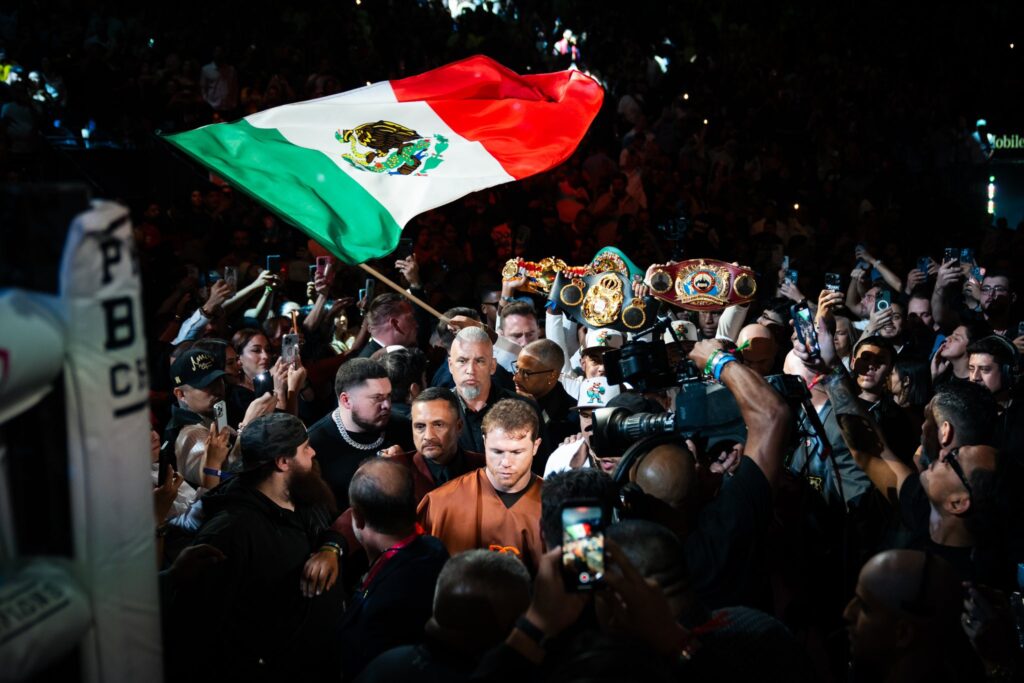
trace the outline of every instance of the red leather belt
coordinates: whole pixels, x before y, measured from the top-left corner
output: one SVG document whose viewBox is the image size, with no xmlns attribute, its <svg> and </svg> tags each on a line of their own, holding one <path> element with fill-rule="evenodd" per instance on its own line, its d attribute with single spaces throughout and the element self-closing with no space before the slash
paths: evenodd
<svg viewBox="0 0 1024 683">
<path fill-rule="evenodd" d="M 692 259 L 676 263 L 652 265 L 647 271 L 645 282 L 650 288 L 652 296 L 668 303 L 688 310 L 703 311 L 721 310 L 730 306 L 749 303 L 756 296 L 757 286 L 754 272 L 749 268 L 711 259 Z"/>
</svg>

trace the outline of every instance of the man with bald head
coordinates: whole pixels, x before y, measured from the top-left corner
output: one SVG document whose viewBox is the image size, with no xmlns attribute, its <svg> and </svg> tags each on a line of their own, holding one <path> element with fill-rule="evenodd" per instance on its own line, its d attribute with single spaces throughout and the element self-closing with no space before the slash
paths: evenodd
<svg viewBox="0 0 1024 683">
<path fill-rule="evenodd" d="M 714 608 L 738 604 L 761 604 L 769 590 L 761 546 L 772 514 L 772 498 L 782 467 L 783 445 L 790 426 L 791 414 L 783 399 L 753 370 L 728 353 L 722 340 L 705 340 L 696 343 L 689 356 L 698 368 L 712 367 L 717 377 L 734 396 L 747 430 L 747 438 L 739 464 L 730 480 L 710 503 L 698 509 L 694 499 L 695 457 L 682 442 L 657 445 L 637 463 L 629 479 L 658 502 L 672 527 L 683 539 L 686 562 L 691 569 L 696 592 L 708 606 Z"/>
<path fill-rule="evenodd" d="M 771 331 L 763 325 L 754 323 L 742 328 L 736 340 L 736 344 L 742 355 L 744 362 L 762 376 L 772 374 L 776 364 L 776 356 L 778 352 L 778 345 Z"/>
<path fill-rule="evenodd" d="M 555 443 L 559 443 L 569 436 L 579 431 L 579 420 L 570 412 L 577 402 L 566 392 L 559 380 L 566 356 L 558 344 L 548 339 L 540 339 L 529 343 L 521 350 L 516 361 L 513 365 L 513 376 L 517 392 L 535 401 L 541 409 L 541 416 L 548 429 L 549 436 Z"/>
<path fill-rule="evenodd" d="M 979 667 L 961 628 L 960 616 L 963 593 L 957 574 L 951 565 L 939 557 L 915 550 L 889 550 L 874 556 L 861 569 L 854 594 L 843 614 L 848 624 L 852 677 L 854 681 L 949 681 L 976 680 Z"/>
<path fill-rule="evenodd" d="M 353 532 L 369 557 L 370 569 L 356 589 L 347 606 L 338 629 L 342 669 L 345 680 L 352 680 L 373 657 L 391 648 L 420 641 L 423 628 L 430 616 L 434 585 L 448 557 L 448 552 L 437 538 L 423 534 L 416 526 L 416 500 L 412 473 L 408 467 L 385 458 L 364 461 L 353 476 L 349 486 Z"/>
</svg>

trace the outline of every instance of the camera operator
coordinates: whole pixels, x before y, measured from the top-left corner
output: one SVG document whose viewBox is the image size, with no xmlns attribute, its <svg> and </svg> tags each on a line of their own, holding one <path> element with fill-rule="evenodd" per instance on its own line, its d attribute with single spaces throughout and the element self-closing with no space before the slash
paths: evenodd
<svg viewBox="0 0 1024 683">
<path fill-rule="evenodd" d="M 763 567 L 758 541 L 764 534 L 772 517 L 772 497 L 780 477 L 785 439 L 790 428 L 791 413 L 786 403 L 756 371 L 736 361 L 723 340 L 698 341 L 688 356 L 694 363 L 723 384 L 734 396 L 747 430 L 747 437 L 739 465 L 715 498 L 701 509 L 697 509 L 696 456 L 681 444 L 683 469 L 676 467 L 676 489 L 668 497 L 682 502 L 673 509 L 678 518 L 672 526 L 681 531 L 687 564 L 692 570 L 695 590 L 710 608 L 741 604 L 756 605 L 763 603 L 767 587 L 766 576 L 758 575 L 758 567 Z"/>
</svg>

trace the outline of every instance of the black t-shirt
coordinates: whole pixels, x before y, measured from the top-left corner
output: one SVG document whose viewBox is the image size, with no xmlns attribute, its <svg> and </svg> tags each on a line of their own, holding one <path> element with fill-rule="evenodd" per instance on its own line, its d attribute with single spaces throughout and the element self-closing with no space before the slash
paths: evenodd
<svg viewBox="0 0 1024 683">
<path fill-rule="evenodd" d="M 384 438 L 380 445 L 365 449 L 358 449 L 345 442 L 340 434 L 332 412 L 320 419 L 309 428 L 308 433 L 310 444 L 316 452 L 316 459 L 320 464 L 321 476 L 333 491 L 337 502 L 337 510 L 344 510 L 349 507 L 348 486 L 357 468 L 362 461 L 376 456 L 377 451 L 398 444 L 404 451 L 413 450 L 411 425 L 408 420 L 392 415 L 384 431 Z M 367 445 L 375 443 L 381 433 L 364 433 L 348 432 L 349 436 L 358 443 Z"/>
<path fill-rule="evenodd" d="M 743 457 L 733 477 L 726 480 L 717 496 L 700 511 L 695 528 L 684 541 L 684 554 L 695 589 L 705 605 L 712 609 L 738 605 L 756 605 L 762 603 L 767 587 L 767 574 L 762 556 L 763 544 L 758 542 L 763 536 L 773 516 L 772 488 L 760 468 L 750 457 Z"/>
<path fill-rule="evenodd" d="M 929 531 L 929 521 L 931 513 L 931 505 L 920 481 L 920 474 L 916 472 L 907 477 L 899 491 L 898 495 L 901 520 L 910 533 L 910 538 L 906 547 L 925 551 L 941 557 L 949 562 L 956 570 L 962 580 L 973 580 L 977 577 L 972 555 L 973 548 L 942 545 L 932 540 Z"/>
<path fill-rule="evenodd" d="M 535 479 L 531 477 L 530 481 L 526 487 L 517 492 L 509 492 L 495 491 L 507 509 L 509 509 L 517 503 L 535 484 Z"/>
</svg>

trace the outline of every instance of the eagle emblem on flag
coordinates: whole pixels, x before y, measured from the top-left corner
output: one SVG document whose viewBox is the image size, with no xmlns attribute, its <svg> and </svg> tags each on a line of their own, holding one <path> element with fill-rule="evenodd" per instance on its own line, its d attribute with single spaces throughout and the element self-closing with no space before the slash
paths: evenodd
<svg viewBox="0 0 1024 683">
<path fill-rule="evenodd" d="M 425 175 L 444 161 L 442 154 L 449 146 L 447 138 L 441 135 L 423 136 L 411 128 L 391 121 L 380 120 L 373 123 L 365 123 L 350 129 L 336 130 L 335 139 L 349 149 L 341 155 L 349 164 L 361 171 L 392 175 Z"/>
</svg>

